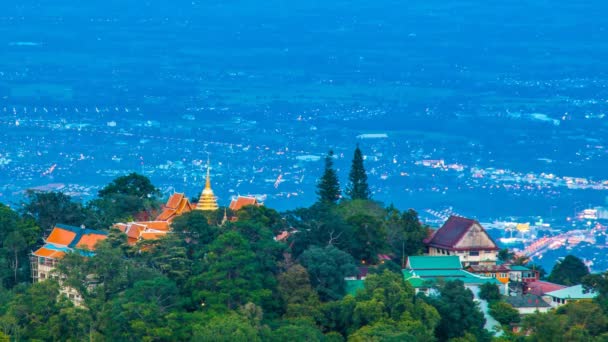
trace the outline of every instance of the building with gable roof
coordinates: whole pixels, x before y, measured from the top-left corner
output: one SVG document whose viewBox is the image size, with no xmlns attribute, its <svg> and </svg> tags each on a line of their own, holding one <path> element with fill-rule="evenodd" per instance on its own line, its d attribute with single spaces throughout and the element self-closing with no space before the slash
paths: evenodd
<svg viewBox="0 0 608 342">
<path fill-rule="evenodd" d="M 47 238 L 44 240 L 45 244 L 31 254 L 30 258 L 31 268 L 31 273 L 33 282 L 39 282 L 54 277 L 53 273 L 58 263 L 66 254 L 75 252 L 87 256 L 93 256 L 96 244 L 107 238 L 107 232 L 60 224 L 56 224 Z M 82 301 L 82 297 L 76 290 L 68 287 L 62 286 L 61 291 L 78 306 Z"/>
<path fill-rule="evenodd" d="M 586 300 L 591 300 L 596 297 L 597 297 L 598 293 L 592 290 L 585 289 L 582 284 L 577 285 L 560 289 L 545 293 L 547 299 L 552 307 L 557 307 L 566 304 L 571 301 Z"/>
<path fill-rule="evenodd" d="M 232 198 L 229 208 L 230 209 L 234 212 L 235 212 L 241 209 L 246 206 L 250 205 L 259 206 L 263 205 L 263 203 L 259 202 L 258 201 L 256 197 L 252 196 L 242 196 L 240 195 L 235 198 Z"/>
<path fill-rule="evenodd" d="M 58 262 L 66 253 L 77 252 L 84 255 L 92 255 L 97 243 L 107 238 L 107 232 L 60 224 L 56 224 L 47 238 L 44 240 L 45 244 L 31 254 L 32 278 L 34 282 L 50 278 L 52 272 L 55 268 Z"/>
<path fill-rule="evenodd" d="M 502 293 L 507 293 L 508 285 L 502 283 L 495 278 L 483 276 L 469 272 L 463 269 L 459 256 L 453 255 L 451 256 L 411 256 L 407 258 L 406 267 L 402 271 L 405 280 L 409 282 L 414 287 L 417 292 L 421 291 L 431 295 L 433 287 L 440 281 L 453 281 L 458 280 L 462 281 L 467 288 L 471 289 L 474 294 L 477 294 L 481 285 L 488 283 L 494 284 L 498 286 Z"/>
<path fill-rule="evenodd" d="M 498 247 L 478 221 L 457 216 L 450 216 L 443 226 L 436 231 L 428 238 L 424 241 L 428 249 L 427 255 L 432 256 L 448 256 L 455 255 L 459 257 L 463 266 L 480 265 L 495 265 L 498 258 Z"/>
</svg>

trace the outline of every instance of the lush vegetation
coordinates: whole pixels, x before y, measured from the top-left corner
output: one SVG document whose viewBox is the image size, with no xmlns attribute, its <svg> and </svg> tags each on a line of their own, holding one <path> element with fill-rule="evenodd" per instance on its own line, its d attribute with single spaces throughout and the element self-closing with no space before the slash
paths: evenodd
<svg viewBox="0 0 608 342">
<path fill-rule="evenodd" d="M 144 177 L 134 174 L 118 178 L 99 192 L 99 197 L 83 205 L 60 193 L 29 193 L 27 201 L 16 211 L 0 203 L 0 340 L 115 341 L 384 341 L 489 341 L 494 337 L 483 328 L 485 319 L 471 292 L 459 281 L 438 284 L 438 296 L 428 297 L 416 293 L 400 272 L 405 256 L 421 254 L 428 228 L 421 225 L 414 210 L 401 211 L 391 206 L 386 207 L 369 199 L 369 189 L 357 170 L 351 173 L 351 185 L 347 193 L 352 199 L 336 200 L 340 196 L 339 183 L 332 173 L 331 151 L 325 161 L 326 169 L 319 183 L 319 201 L 310 207 L 279 214 L 271 208 L 249 206 L 235 213 L 237 220 L 221 224 L 220 215 L 196 211 L 182 215 L 173 222 L 173 232 L 162 239 L 128 245 L 125 233 L 110 229 L 113 222 L 152 217 L 159 205 L 156 188 Z M 510 334 L 508 325 L 519 322 L 519 315 L 505 303 L 495 285 L 482 287 L 481 296 L 490 302 L 490 312 L 505 328 L 504 340 L 546 341 L 601 340 L 608 332 L 608 282 L 606 274 L 583 277 L 586 285 L 597 289 L 600 295 L 596 301 L 569 304 L 553 312 L 528 316 L 521 323 L 523 334 Z M 97 246 L 94 257 L 86 257 L 76 253 L 65 255 L 57 270 L 57 279 L 31 284 L 28 254 L 42 244 L 42 239 L 57 222 L 109 230 L 109 237 Z M 364 286 L 353 295 L 346 293 L 345 277 L 356 277 L 360 266 L 371 267 Z M 572 281 L 580 278 L 577 263 L 565 259 L 550 275 Z M 76 306 L 59 291 L 62 286 L 77 290 L 83 296 L 83 306 Z M 284 231 L 292 232 L 286 242 L 276 242 L 274 237 Z M 355 168 L 363 168 L 362 161 L 356 152 L 353 163 Z M 378 254 L 391 255 L 394 261 L 378 261 Z"/>
</svg>

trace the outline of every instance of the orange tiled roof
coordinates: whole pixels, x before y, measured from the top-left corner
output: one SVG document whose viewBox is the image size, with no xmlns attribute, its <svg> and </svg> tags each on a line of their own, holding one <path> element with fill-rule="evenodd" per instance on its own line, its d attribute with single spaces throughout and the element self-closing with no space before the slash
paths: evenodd
<svg viewBox="0 0 608 342">
<path fill-rule="evenodd" d="M 112 226 L 118 229 L 122 232 L 125 233 L 128 226 L 127 224 L 121 223 L 117 223 Z"/>
<path fill-rule="evenodd" d="M 33 255 L 40 257 L 50 258 L 51 259 L 56 259 L 61 258 L 65 255 L 64 251 L 49 249 L 51 248 L 46 248 L 46 245 L 33 252 Z"/>
<path fill-rule="evenodd" d="M 80 240 L 76 245 L 77 248 L 85 248 L 91 250 L 93 250 L 98 242 L 106 239 L 108 235 L 96 234 L 86 234 L 82 236 Z"/>
<path fill-rule="evenodd" d="M 129 228 L 127 232 L 127 236 L 130 238 L 134 238 L 137 239 L 140 235 L 141 232 L 145 230 L 145 226 L 136 223 L 132 223 Z"/>
<path fill-rule="evenodd" d="M 239 210 L 245 206 L 250 205 L 258 205 L 257 199 L 255 197 L 247 196 L 239 196 L 235 199 L 232 199 L 231 204 L 230 202 L 229 208 L 234 211 L 238 211 Z"/>
<path fill-rule="evenodd" d="M 167 203 L 166 202 L 166 207 L 169 208 L 173 209 L 177 209 L 179 204 L 183 201 L 181 200 L 184 199 L 184 194 L 176 193 L 174 193 L 169 199 Z"/>
<path fill-rule="evenodd" d="M 175 209 L 171 209 L 167 208 L 166 207 L 156 219 L 158 221 L 166 221 L 170 219 L 175 213 Z"/>
<path fill-rule="evenodd" d="M 50 235 L 47 237 L 46 242 L 61 245 L 69 245 L 73 240 L 76 236 L 76 233 L 66 229 L 58 227 L 54 227 Z"/>
<path fill-rule="evenodd" d="M 140 221 L 142 222 L 137 222 L 138 224 L 143 225 L 150 229 L 158 230 L 163 231 L 168 231 L 169 229 L 169 222 L 165 221 Z"/>
<path fill-rule="evenodd" d="M 140 238 L 144 240 L 153 240 L 161 238 L 161 237 L 166 236 L 167 232 L 151 232 L 147 231 L 149 232 L 143 232 L 140 234 Z"/>
</svg>

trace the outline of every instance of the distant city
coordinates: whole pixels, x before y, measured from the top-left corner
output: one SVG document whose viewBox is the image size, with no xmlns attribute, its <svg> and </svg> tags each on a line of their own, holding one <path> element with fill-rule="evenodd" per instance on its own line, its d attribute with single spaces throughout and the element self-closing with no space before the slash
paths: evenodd
<svg viewBox="0 0 608 342">
<path fill-rule="evenodd" d="M 394 10 L 371 2 L 359 7 L 340 2 L 306 7 L 306 16 L 291 17 L 282 11 L 279 2 L 261 14 L 258 2 L 243 2 L 236 13 L 233 6 L 192 2 L 187 10 L 169 11 L 147 4 L 131 12 L 111 0 L 101 13 L 95 4 L 85 4 L 76 12 L 68 1 L 59 0 L 52 6 L 29 0 L 0 14 L 2 56 L 0 69 L 0 201 L 17 208 L 26 189 L 61 191 L 86 202 L 115 177 L 132 172 L 144 173 L 167 197 L 175 191 L 197 198 L 204 184 L 204 164 L 210 159 L 215 193 L 224 207 L 234 195 L 255 195 L 273 208 L 283 211 L 314 204 L 316 182 L 322 171 L 324 155 L 332 148 L 336 153 L 335 163 L 343 186 L 356 144 L 362 149 L 374 199 L 403 209 L 415 208 L 424 222 L 437 227 L 451 214 L 477 218 L 500 244 L 528 253 L 549 269 L 557 257 L 576 251 L 595 270 L 608 269 L 603 257 L 608 200 L 608 74 L 608 50 L 604 37 L 591 29 L 603 25 L 602 13 L 581 13 L 567 3 L 544 6 L 543 15 L 562 15 L 560 23 L 521 15 L 516 6 L 504 4 L 491 7 L 462 5 L 463 16 L 454 16 L 448 3 L 399 4 Z M 496 23 L 494 13 L 515 18 L 512 23 Z M 580 27 L 579 34 L 572 37 L 570 26 Z"/>
</svg>

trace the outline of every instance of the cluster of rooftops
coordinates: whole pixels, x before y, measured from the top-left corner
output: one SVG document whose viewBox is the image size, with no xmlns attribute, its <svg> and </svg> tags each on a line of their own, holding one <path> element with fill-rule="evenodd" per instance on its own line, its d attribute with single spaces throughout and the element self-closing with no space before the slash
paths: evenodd
<svg viewBox="0 0 608 342">
<path fill-rule="evenodd" d="M 218 210 L 217 200 L 213 193 L 210 183 L 209 169 L 208 168 L 205 187 L 200 196 L 198 203 L 191 203 L 184 193 L 175 193 L 171 196 L 155 219 L 150 221 L 141 221 L 122 223 L 116 223 L 113 227 L 118 229 L 127 235 L 127 242 L 132 245 L 143 240 L 154 240 L 166 235 L 171 231 L 171 225 L 174 219 L 193 210 L 209 211 Z M 107 238 L 109 232 L 60 224 L 56 224 L 46 239 L 44 245 L 32 253 L 32 257 L 37 260 L 32 263 L 33 267 L 32 274 L 35 281 L 40 279 L 39 265 L 50 266 L 63 257 L 66 253 L 75 252 L 88 256 L 93 255 L 97 243 Z M 264 205 L 252 196 L 238 196 L 231 200 L 229 207 L 234 213 L 247 205 Z"/>
<path fill-rule="evenodd" d="M 509 283 L 523 284 L 523 296 L 536 296 L 526 299 L 511 299 L 523 303 L 533 303 L 536 307 L 543 306 L 537 299 L 545 295 L 543 303 L 563 304 L 569 299 L 579 299 L 590 298 L 596 294 L 586 292 L 580 285 L 568 288 L 560 285 L 539 281 L 539 272 L 520 265 L 501 264 L 498 260 L 498 247 L 478 221 L 456 216 L 451 216 L 442 227 L 432 232 L 424 242 L 427 250 L 424 256 L 409 256 L 402 272 L 405 281 L 409 282 L 416 290 L 431 293 L 438 282 L 460 280 L 475 293 L 482 284 L 490 283 L 498 286 L 504 294 L 509 294 Z M 193 210 L 217 210 L 218 206 L 210 186 L 208 173 L 206 185 L 197 204 L 191 203 L 183 193 L 175 193 L 168 200 L 155 220 L 123 223 L 117 223 L 113 226 L 126 234 L 128 243 L 133 245 L 139 241 L 157 239 L 170 232 L 172 221 L 177 217 Z M 75 252 L 88 256 L 93 255 L 96 243 L 107 238 L 107 232 L 79 227 L 57 224 L 46 239 L 44 245 L 31 254 L 39 260 L 33 264 L 48 266 L 60 259 L 67 253 Z M 361 267 L 359 276 L 347 279 L 347 292 L 353 294 L 364 285 L 367 267 Z M 231 201 L 229 208 L 234 212 L 248 205 L 261 205 L 255 197 L 239 196 Z M 35 267 L 33 275 L 35 281 L 41 278 Z M 553 299 L 547 301 L 547 295 Z M 382 259 L 391 258 L 384 255 Z"/>
</svg>

